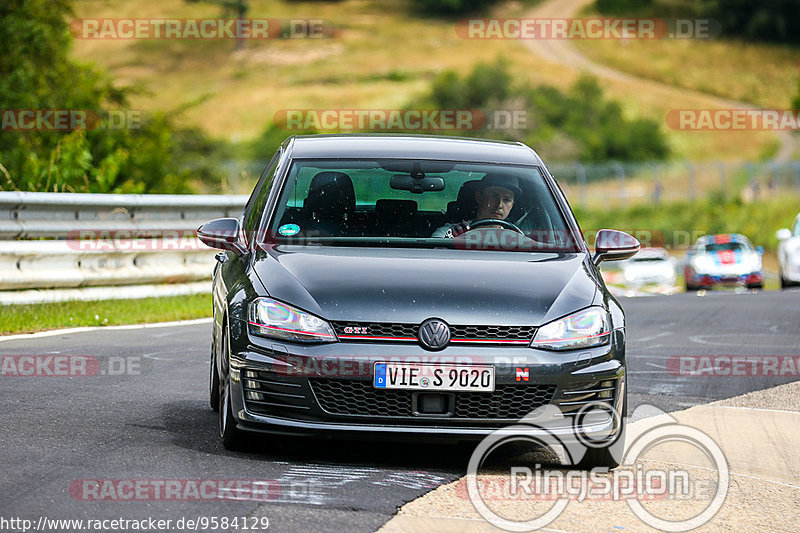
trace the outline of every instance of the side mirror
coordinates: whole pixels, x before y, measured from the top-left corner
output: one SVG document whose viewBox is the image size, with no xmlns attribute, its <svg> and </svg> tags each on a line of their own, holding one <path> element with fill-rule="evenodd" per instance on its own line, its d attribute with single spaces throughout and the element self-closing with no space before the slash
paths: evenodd
<svg viewBox="0 0 800 533">
<path fill-rule="evenodd" d="M 230 250 L 240 254 L 244 253 L 245 249 L 240 240 L 240 235 L 241 229 L 238 220 L 233 218 L 222 218 L 209 221 L 198 228 L 197 235 L 202 242 L 210 247 L 225 250 Z"/>
<path fill-rule="evenodd" d="M 627 233 L 615 230 L 606 229 L 602 229 L 597 232 L 595 243 L 595 252 L 593 259 L 595 265 L 599 265 L 603 261 L 610 261 L 628 259 L 637 253 L 640 248 L 640 244 L 638 240 Z"/>
<path fill-rule="evenodd" d="M 779 241 L 785 240 L 791 238 L 791 233 L 789 229 L 785 228 L 781 229 L 776 232 L 776 236 Z"/>
</svg>

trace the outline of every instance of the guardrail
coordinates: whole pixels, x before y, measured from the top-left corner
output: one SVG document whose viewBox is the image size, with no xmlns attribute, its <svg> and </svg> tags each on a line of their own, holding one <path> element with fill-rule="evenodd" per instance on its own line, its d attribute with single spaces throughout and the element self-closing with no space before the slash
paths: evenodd
<svg viewBox="0 0 800 533">
<path fill-rule="evenodd" d="M 233 216 L 238 217 L 248 197 L 244 195 L 152 195 L 10 192 L 0 192 L 0 239 L 32 238 L 65 238 L 78 231 L 127 230 L 193 230 L 203 223 L 214 218 Z"/>
<path fill-rule="evenodd" d="M 83 298 L 79 290 L 88 287 L 139 285 L 141 294 L 152 294 L 153 284 L 184 284 L 196 293 L 202 286 L 195 281 L 211 279 L 215 251 L 202 244 L 194 235 L 196 228 L 208 220 L 221 217 L 239 217 L 248 196 L 186 195 L 138 195 L 0 192 L 0 303 L 18 303 Z M 132 286 L 123 292 L 128 297 L 136 292 Z M 109 297 L 110 291 L 87 291 Z"/>
<path fill-rule="evenodd" d="M 114 250 L 82 249 L 80 241 L 53 240 L 49 241 L 9 241 L 1 243 L 0 264 L 0 290 L 40 288 L 55 288 L 158 283 L 175 283 L 210 278 L 215 251 L 203 245 L 194 248 L 171 251 L 120 249 Z"/>
</svg>

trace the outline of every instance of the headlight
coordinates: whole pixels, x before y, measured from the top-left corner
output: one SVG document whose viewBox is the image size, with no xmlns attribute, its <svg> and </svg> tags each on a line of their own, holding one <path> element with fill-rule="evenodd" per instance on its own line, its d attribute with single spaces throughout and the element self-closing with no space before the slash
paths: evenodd
<svg viewBox="0 0 800 533">
<path fill-rule="evenodd" d="M 760 255 L 756 253 L 752 253 L 749 257 L 747 261 L 747 265 L 750 270 L 755 271 L 761 271 L 761 259 Z"/>
<path fill-rule="evenodd" d="M 696 256 L 693 260 L 693 266 L 696 272 L 700 274 L 710 272 L 714 270 L 714 261 L 709 255 L 705 255 Z"/>
<path fill-rule="evenodd" d="M 566 317 L 549 323 L 538 329 L 530 347 L 557 350 L 565 350 L 592 347 L 608 343 L 610 336 L 610 323 L 607 312 L 599 307 L 590 307 Z"/>
<path fill-rule="evenodd" d="M 249 309 L 249 321 L 251 332 L 263 336 L 293 342 L 303 342 L 307 343 L 320 342 L 336 342 L 337 339 L 331 327 L 325 320 L 273 299 L 261 297 L 251 301 Z"/>
</svg>

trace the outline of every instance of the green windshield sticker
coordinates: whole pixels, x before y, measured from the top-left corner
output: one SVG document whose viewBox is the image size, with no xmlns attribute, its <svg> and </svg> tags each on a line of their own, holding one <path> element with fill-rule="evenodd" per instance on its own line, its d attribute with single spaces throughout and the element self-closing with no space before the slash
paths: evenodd
<svg viewBox="0 0 800 533">
<path fill-rule="evenodd" d="M 296 224 L 285 224 L 278 229 L 278 233 L 283 236 L 292 236 L 296 234 L 300 231 L 300 227 Z"/>
</svg>

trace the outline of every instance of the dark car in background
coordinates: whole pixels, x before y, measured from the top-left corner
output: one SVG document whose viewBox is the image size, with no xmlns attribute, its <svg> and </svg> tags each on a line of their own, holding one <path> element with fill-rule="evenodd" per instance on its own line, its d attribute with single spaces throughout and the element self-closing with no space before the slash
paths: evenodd
<svg viewBox="0 0 800 533">
<path fill-rule="evenodd" d="M 590 447 L 581 464 L 616 466 L 610 447 L 621 440 L 621 416 L 583 417 L 588 409 L 605 408 L 624 415 L 626 390 L 624 313 L 616 299 L 610 295 L 596 266 L 604 260 L 629 258 L 640 246 L 630 235 L 612 230 L 598 231 L 595 253 L 590 252 L 564 196 L 538 155 L 524 144 L 448 137 L 389 135 L 292 136 L 283 143 L 260 178 L 240 219 L 216 219 L 197 231 L 204 243 L 221 249 L 213 278 L 214 313 L 210 381 L 211 405 L 219 411 L 219 429 L 225 447 L 237 448 L 249 432 L 313 436 L 477 440 L 545 405 L 556 405 L 565 417 L 554 433 L 564 439 L 583 433 L 602 436 L 601 445 Z M 500 193 L 489 218 L 475 220 L 491 190 Z"/>
</svg>

